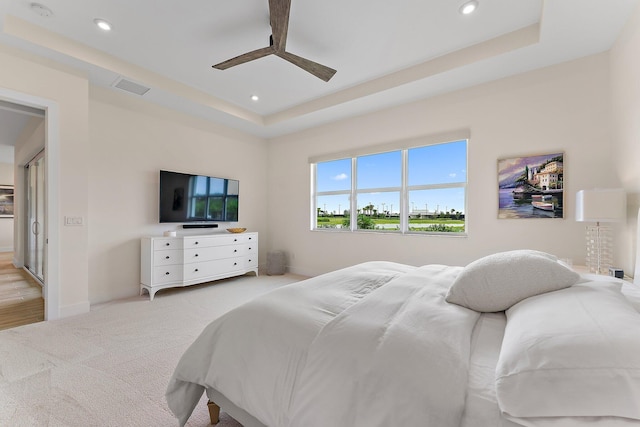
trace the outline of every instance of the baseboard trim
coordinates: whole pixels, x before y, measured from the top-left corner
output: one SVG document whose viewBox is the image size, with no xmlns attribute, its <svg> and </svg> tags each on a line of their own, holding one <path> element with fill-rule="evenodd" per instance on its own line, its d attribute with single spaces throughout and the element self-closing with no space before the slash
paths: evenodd
<svg viewBox="0 0 640 427">
<path fill-rule="evenodd" d="M 59 310 L 60 318 L 64 318 L 86 313 L 90 312 L 90 304 L 88 300 L 83 302 L 72 305 L 65 306 L 61 306 Z"/>
<path fill-rule="evenodd" d="M 309 277 L 313 277 L 313 275 L 309 274 L 309 272 L 299 268 L 292 266 L 286 266 L 286 272 L 291 273 L 297 275 Z"/>
</svg>

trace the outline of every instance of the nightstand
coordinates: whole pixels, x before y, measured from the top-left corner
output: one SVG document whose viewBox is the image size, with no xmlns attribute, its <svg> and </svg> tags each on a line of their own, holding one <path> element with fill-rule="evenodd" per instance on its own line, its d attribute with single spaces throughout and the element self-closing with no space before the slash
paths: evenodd
<svg viewBox="0 0 640 427">
<path fill-rule="evenodd" d="M 612 281 L 620 281 L 633 282 L 633 278 L 630 277 L 625 274 L 622 279 L 617 278 L 604 274 L 596 274 L 590 272 L 587 266 L 583 265 L 572 265 L 571 268 L 578 273 L 592 280 Z"/>
</svg>

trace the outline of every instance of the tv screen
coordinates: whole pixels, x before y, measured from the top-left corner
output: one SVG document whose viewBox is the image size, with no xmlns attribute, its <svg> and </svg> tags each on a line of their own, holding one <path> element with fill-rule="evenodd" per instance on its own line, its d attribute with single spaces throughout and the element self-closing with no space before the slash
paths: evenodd
<svg viewBox="0 0 640 427">
<path fill-rule="evenodd" d="M 159 199 L 159 223 L 175 222 L 179 223 L 196 222 L 238 222 L 239 180 L 181 173 L 160 170 Z"/>
</svg>

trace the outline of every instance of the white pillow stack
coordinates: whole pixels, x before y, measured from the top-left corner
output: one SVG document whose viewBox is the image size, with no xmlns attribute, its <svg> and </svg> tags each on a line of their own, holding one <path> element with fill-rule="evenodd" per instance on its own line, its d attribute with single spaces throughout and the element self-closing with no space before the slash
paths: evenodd
<svg viewBox="0 0 640 427">
<path fill-rule="evenodd" d="M 507 310 L 507 324 L 496 372 L 496 392 L 501 411 L 513 417 L 597 417 L 612 416 L 640 420 L 640 315 L 620 291 L 620 284 L 598 281 L 578 284 L 569 288 L 529 298 Z"/>
</svg>

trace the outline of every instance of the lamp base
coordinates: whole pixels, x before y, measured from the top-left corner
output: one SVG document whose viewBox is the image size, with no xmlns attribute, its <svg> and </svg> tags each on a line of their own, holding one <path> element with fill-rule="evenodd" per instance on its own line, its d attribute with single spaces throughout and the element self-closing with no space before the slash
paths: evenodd
<svg viewBox="0 0 640 427">
<path fill-rule="evenodd" d="M 586 265 L 591 273 L 598 274 L 608 274 L 608 269 L 613 263 L 613 254 L 612 245 L 611 228 L 601 226 L 599 225 L 586 227 L 586 236 L 587 250 Z"/>
</svg>

